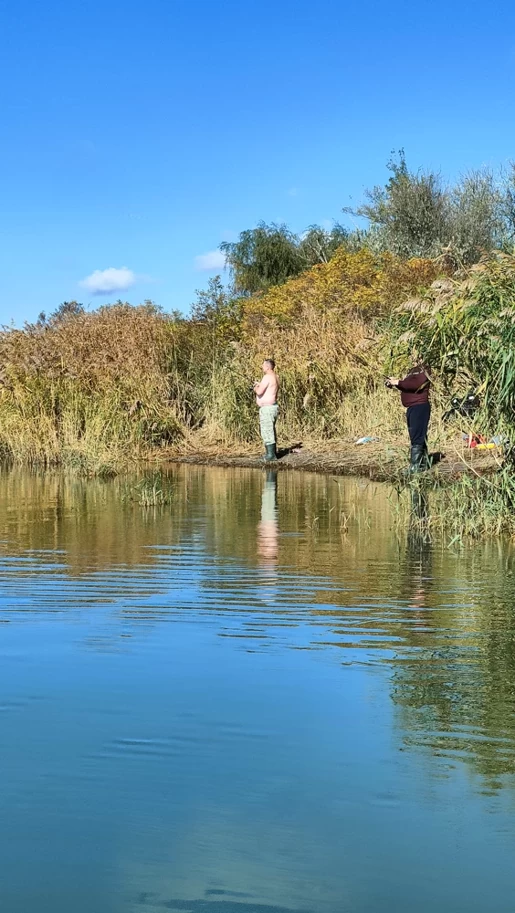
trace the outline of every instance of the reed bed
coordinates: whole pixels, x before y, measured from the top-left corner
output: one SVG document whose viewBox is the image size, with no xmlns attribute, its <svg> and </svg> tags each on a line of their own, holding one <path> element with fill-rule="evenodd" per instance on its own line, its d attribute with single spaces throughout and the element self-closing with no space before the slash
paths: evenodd
<svg viewBox="0 0 515 913">
<path fill-rule="evenodd" d="M 159 461 L 173 451 L 250 449 L 257 444 L 258 431 L 252 386 L 264 357 L 275 357 L 281 374 L 281 440 L 318 442 L 322 449 L 368 435 L 380 438 L 391 474 L 405 461 L 395 451 L 406 436 L 403 413 L 393 392 L 383 389 L 382 372 L 402 370 L 414 348 L 428 358 L 434 374 L 432 448 L 447 449 L 450 433 L 439 417 L 452 393 L 474 389 L 480 393 L 482 406 L 466 430 L 500 434 L 515 441 L 515 373 L 512 354 L 515 341 L 515 255 L 495 254 L 463 273 L 436 278 L 439 263 L 417 259 L 406 263 L 361 252 L 355 255 L 346 252 L 267 293 L 237 302 L 220 297 L 188 318 L 165 314 L 149 302 L 136 308 L 120 302 L 88 313 L 78 306 L 62 308 L 47 320 L 0 332 L 0 457 L 20 465 L 68 467 L 85 476 L 108 476 L 147 460 Z M 449 530 L 452 537 L 506 533 L 514 535 L 513 448 L 507 447 L 496 471 L 485 476 L 464 473 L 444 487 L 429 473 L 427 484 L 432 502 L 431 524 Z M 162 498 L 157 487 L 149 500 Z"/>
</svg>

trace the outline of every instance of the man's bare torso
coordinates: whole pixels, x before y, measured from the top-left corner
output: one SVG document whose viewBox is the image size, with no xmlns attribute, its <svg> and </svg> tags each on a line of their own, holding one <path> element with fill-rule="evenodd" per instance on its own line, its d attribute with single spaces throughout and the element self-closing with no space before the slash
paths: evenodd
<svg viewBox="0 0 515 913">
<path fill-rule="evenodd" d="M 271 371 L 265 373 L 260 383 L 255 388 L 256 400 L 258 407 L 276 405 L 279 386 L 279 380 L 275 371 Z"/>
</svg>

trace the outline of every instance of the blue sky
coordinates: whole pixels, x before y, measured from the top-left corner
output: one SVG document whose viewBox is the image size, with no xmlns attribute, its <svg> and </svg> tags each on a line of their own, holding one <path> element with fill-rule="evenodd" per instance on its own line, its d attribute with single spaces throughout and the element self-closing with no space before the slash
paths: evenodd
<svg viewBox="0 0 515 913">
<path fill-rule="evenodd" d="M 478 165 L 500 166 L 515 157 L 515 7 L 504 0 L 489 5 L 475 0 L 355 3 L 333 0 L 320 4 L 298 0 L 199 0 L 81 0 L 2 0 L 0 7 L 0 109 L 2 116 L 0 152 L 0 321 L 20 323 L 75 297 L 92 307 L 120 297 L 137 303 L 149 297 L 168 309 L 188 310 L 196 288 L 206 286 L 211 258 L 198 260 L 258 221 L 286 221 L 295 230 L 339 217 L 342 206 L 361 200 L 364 187 L 384 181 L 390 151 L 404 146 L 410 167 L 438 167 L 449 178 Z"/>
</svg>

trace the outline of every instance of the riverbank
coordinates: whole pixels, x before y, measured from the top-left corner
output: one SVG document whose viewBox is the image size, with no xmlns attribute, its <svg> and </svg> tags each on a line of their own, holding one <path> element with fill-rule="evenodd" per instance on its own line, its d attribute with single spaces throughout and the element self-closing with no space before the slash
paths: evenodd
<svg viewBox="0 0 515 913">
<path fill-rule="evenodd" d="M 338 441 L 332 442 L 302 444 L 293 442 L 278 450 L 279 460 L 265 464 L 259 446 L 242 448 L 204 444 L 196 450 L 194 441 L 189 442 L 188 449 L 178 451 L 170 450 L 165 457 L 165 462 L 216 466 L 230 468 L 237 467 L 262 469 L 265 465 L 276 470 L 300 471 L 331 474 L 341 476 L 359 476 L 375 481 L 394 483 L 401 479 L 407 464 L 408 447 L 400 440 L 391 442 L 373 442 L 362 445 Z M 465 474 L 473 476 L 486 475 L 502 467 L 501 451 L 481 451 L 465 448 L 460 438 L 445 443 L 440 451 L 433 447 L 434 464 L 427 474 L 443 481 L 457 479 Z"/>
</svg>

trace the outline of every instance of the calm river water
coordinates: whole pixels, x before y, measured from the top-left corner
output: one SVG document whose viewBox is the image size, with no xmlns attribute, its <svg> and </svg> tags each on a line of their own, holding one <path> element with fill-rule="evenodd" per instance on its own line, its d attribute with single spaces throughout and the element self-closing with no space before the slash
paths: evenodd
<svg viewBox="0 0 515 913">
<path fill-rule="evenodd" d="M 301 913 L 477 913 L 514 911 L 515 875 L 515 560 L 511 545 L 485 544 L 459 550 L 396 530 L 387 487 L 308 475 L 184 467 L 170 470 L 177 490 L 172 506 L 147 511 L 125 500 L 127 481 L 81 482 L 64 476 L 5 472 L 0 477 L 0 908 L 8 913 Z"/>
</svg>

